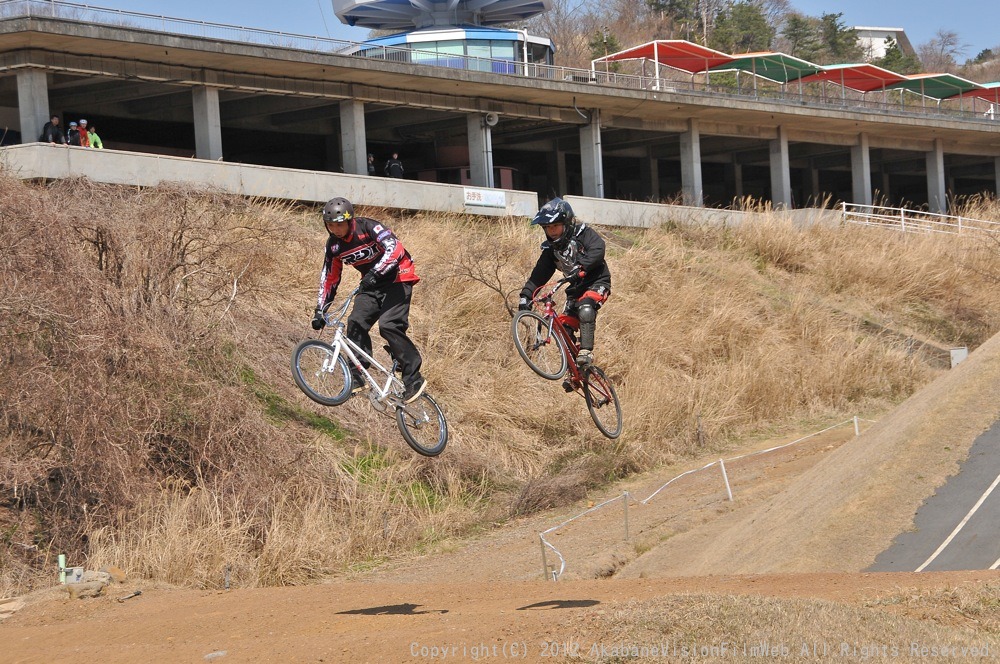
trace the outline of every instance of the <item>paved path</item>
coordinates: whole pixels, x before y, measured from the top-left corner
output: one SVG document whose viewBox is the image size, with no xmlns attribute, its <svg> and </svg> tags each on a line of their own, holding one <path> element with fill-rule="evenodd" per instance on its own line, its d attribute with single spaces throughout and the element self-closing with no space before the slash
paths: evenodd
<svg viewBox="0 0 1000 664">
<path fill-rule="evenodd" d="M 899 534 L 888 549 L 877 556 L 875 562 L 867 571 L 940 571 L 997 569 L 1000 565 L 1000 420 L 975 440 L 968 458 L 955 475 L 920 507 L 915 517 L 915 530 Z"/>
</svg>

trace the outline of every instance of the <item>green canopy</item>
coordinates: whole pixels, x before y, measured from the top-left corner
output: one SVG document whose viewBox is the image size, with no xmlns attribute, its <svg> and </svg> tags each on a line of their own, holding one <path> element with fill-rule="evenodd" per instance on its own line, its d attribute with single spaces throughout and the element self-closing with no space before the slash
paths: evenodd
<svg viewBox="0 0 1000 664">
<path fill-rule="evenodd" d="M 940 100 L 977 90 L 982 89 L 982 85 L 951 74 L 945 73 L 941 74 L 918 74 L 907 76 L 905 80 L 890 84 L 885 87 L 892 89 L 902 89 L 935 99 Z"/>
<path fill-rule="evenodd" d="M 783 84 L 822 71 L 822 67 L 804 60 L 778 52 L 760 52 L 733 55 L 734 61 L 712 66 L 709 71 L 745 71 L 759 77 Z"/>
</svg>

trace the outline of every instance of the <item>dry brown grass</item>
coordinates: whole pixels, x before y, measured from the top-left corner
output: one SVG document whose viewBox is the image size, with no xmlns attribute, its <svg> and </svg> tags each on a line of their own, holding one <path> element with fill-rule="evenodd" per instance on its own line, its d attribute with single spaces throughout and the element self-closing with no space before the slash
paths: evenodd
<svg viewBox="0 0 1000 664">
<path fill-rule="evenodd" d="M 236 585 L 301 584 L 347 565 L 359 565 L 581 495 L 589 488 L 709 448 L 722 450 L 744 435 L 880 411 L 908 396 L 936 373 L 897 338 L 868 334 L 865 319 L 946 345 L 976 346 L 998 329 L 997 251 L 966 240 L 912 238 L 862 229 L 790 228 L 770 218 L 740 229 L 607 230 L 615 290 L 598 323 L 598 361 L 616 381 L 625 411 L 625 434 L 613 445 L 596 431 L 581 399 L 530 373 L 510 346 L 507 296 L 519 289 L 537 256 L 540 236 L 520 220 L 361 210 L 394 226 L 415 259 L 423 282 L 416 288 L 410 326 L 434 394 L 447 410 L 452 435 L 447 452 L 435 461 L 414 457 L 390 422 L 354 400 L 339 409 L 321 409 L 298 392 L 288 374 L 288 352 L 308 330 L 324 236 L 313 209 L 176 189 L 141 190 L 75 181 L 41 187 L 0 176 L 0 343 L 0 558 L 7 588 L 24 587 L 26 570 L 39 570 L 54 551 L 178 583 L 217 588 L 227 566 Z"/>
<path fill-rule="evenodd" d="M 676 661 L 686 660 L 751 662 L 769 658 L 795 662 L 840 659 L 847 661 L 922 661 L 930 657 L 972 662 L 995 655 L 1000 645 L 1000 632 L 996 628 L 996 587 L 987 586 L 973 590 L 955 590 L 910 598 L 906 592 L 860 606 L 816 600 L 800 600 L 750 596 L 679 595 L 653 601 L 635 601 L 616 609 L 590 613 L 577 627 L 576 634 L 586 633 L 586 640 L 577 640 L 581 662 Z M 910 606 L 910 610 L 898 611 L 898 605 Z M 983 622 L 983 614 L 993 616 Z"/>
</svg>

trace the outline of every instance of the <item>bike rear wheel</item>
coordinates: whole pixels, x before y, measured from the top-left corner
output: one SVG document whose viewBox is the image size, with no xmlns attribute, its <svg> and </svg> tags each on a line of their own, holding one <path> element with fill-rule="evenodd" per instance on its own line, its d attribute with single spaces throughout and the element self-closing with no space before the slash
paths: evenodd
<svg viewBox="0 0 1000 664">
<path fill-rule="evenodd" d="M 309 398 L 325 406 L 337 406 L 347 401 L 351 395 L 351 378 L 349 368 L 343 356 L 335 354 L 333 347 L 326 343 L 317 339 L 308 339 L 299 343 L 293 352 L 291 360 L 291 370 L 296 384 Z"/>
<path fill-rule="evenodd" d="M 557 380 L 565 374 L 568 364 L 562 341 L 550 328 L 549 321 L 535 311 L 519 311 L 513 317 L 511 330 L 515 347 L 522 358 L 535 373 L 549 380 Z"/>
<path fill-rule="evenodd" d="M 595 366 L 587 368 L 583 381 L 583 390 L 589 412 L 599 430 L 608 438 L 615 439 L 622 433 L 623 419 L 620 403 L 613 385 L 602 370 Z"/>
<path fill-rule="evenodd" d="M 408 445 L 415 451 L 421 455 L 431 457 L 439 455 L 445 448 L 448 437 L 448 428 L 444 413 L 435 401 L 428 394 L 424 393 L 413 402 L 399 405 L 396 410 L 396 418 L 398 427 Z"/>
</svg>

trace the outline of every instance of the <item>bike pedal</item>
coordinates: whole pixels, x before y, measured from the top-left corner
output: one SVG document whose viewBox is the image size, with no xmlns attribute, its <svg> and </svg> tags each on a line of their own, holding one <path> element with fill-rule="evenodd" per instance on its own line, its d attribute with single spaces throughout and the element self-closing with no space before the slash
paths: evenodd
<svg viewBox="0 0 1000 664">
<path fill-rule="evenodd" d="M 574 391 L 574 387 L 570 380 L 563 380 L 562 386 L 565 392 L 570 393 Z"/>
</svg>

